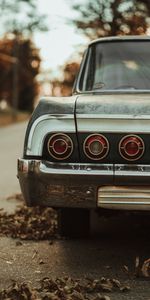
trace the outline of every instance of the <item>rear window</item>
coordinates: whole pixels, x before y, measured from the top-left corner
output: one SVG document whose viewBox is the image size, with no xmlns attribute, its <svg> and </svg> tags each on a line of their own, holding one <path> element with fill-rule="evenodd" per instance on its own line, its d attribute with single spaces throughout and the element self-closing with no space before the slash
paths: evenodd
<svg viewBox="0 0 150 300">
<path fill-rule="evenodd" d="M 124 89 L 131 90 L 150 90 L 150 41 L 140 41 L 126 41 L 102 42 L 94 44 L 90 46 L 83 70 L 80 82 L 80 90 L 84 91 L 99 90 L 120 90 Z"/>
</svg>

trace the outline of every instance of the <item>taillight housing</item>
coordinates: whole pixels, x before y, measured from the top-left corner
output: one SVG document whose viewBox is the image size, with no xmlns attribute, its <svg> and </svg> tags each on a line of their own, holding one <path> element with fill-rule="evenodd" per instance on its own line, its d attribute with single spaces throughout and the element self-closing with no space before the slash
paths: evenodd
<svg viewBox="0 0 150 300">
<path fill-rule="evenodd" d="M 135 135 L 128 135 L 124 137 L 123 137 L 120 142 L 119 145 L 119 152 L 121 156 L 125 159 L 129 161 L 133 161 L 137 160 L 143 156 L 145 150 L 145 146 L 143 141 L 139 136 Z"/>
<path fill-rule="evenodd" d="M 67 134 L 61 133 L 56 133 L 58 134 L 53 134 L 49 139 L 47 145 L 48 151 L 50 155 L 54 158 L 58 160 L 63 160 L 69 158 L 73 151 L 73 144 L 72 140 Z"/>
<path fill-rule="evenodd" d="M 86 138 L 84 142 L 83 147 L 84 152 L 87 157 L 93 160 L 101 160 L 107 156 L 109 149 L 109 143 L 107 139 L 103 135 L 99 134 L 91 134 Z"/>
</svg>

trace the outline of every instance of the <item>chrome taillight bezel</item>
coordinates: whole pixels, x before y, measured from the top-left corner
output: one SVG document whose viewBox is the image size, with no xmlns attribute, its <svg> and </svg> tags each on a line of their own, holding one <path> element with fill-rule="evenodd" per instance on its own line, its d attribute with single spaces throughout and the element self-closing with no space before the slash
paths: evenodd
<svg viewBox="0 0 150 300">
<path fill-rule="evenodd" d="M 62 133 L 54 133 L 56 134 L 52 134 L 48 140 L 47 145 L 48 152 L 50 155 L 52 157 L 57 160 L 64 160 L 70 157 L 73 151 L 73 142 L 69 135 Z M 55 147 L 54 147 L 57 141 L 63 141 L 66 145 L 66 149 L 62 152 L 60 153 L 56 151 Z"/>
<path fill-rule="evenodd" d="M 128 161 L 135 161 L 140 159 L 143 155 L 145 151 L 145 145 L 143 139 L 137 135 L 133 134 L 129 134 L 131 135 L 127 135 L 122 138 L 119 143 L 119 153 L 122 158 Z M 129 142 L 131 142 L 131 141 L 136 143 L 138 147 L 138 150 L 136 154 L 132 154 L 134 155 L 128 153 L 125 147 L 126 147 Z M 132 141 L 132 137 L 134 140 L 134 138 L 138 140 L 139 142 L 139 143 L 136 141 Z M 123 143 L 127 138 L 128 140 L 125 144 L 124 146 Z M 139 144 L 140 142 L 140 146 Z"/>
<path fill-rule="evenodd" d="M 98 133 L 95 133 L 88 135 L 84 141 L 83 146 L 83 150 L 85 155 L 92 160 L 95 160 L 99 161 L 103 159 L 108 155 L 109 150 L 110 146 L 109 148 L 109 143 L 107 139 L 104 135 Z M 90 148 L 88 144 L 87 146 L 88 140 L 92 137 L 96 136 L 94 137 L 96 137 L 95 141 L 99 141 L 98 138 L 103 138 L 101 139 L 105 142 L 105 146 L 103 143 L 102 145 L 102 149 L 98 155 L 96 155 L 92 153 Z"/>
</svg>

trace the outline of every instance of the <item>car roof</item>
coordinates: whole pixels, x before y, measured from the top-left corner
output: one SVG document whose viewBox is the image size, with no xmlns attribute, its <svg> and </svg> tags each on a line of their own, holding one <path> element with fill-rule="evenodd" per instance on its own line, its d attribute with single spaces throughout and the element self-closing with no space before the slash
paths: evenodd
<svg viewBox="0 0 150 300">
<path fill-rule="evenodd" d="M 150 36 L 145 35 L 141 35 L 133 36 L 129 35 L 131 36 L 114 36 L 104 37 L 96 39 L 89 43 L 89 45 L 96 44 L 94 43 L 104 42 L 119 41 L 124 41 L 133 40 L 131 41 L 136 40 L 134 41 L 139 40 L 150 40 Z"/>
</svg>

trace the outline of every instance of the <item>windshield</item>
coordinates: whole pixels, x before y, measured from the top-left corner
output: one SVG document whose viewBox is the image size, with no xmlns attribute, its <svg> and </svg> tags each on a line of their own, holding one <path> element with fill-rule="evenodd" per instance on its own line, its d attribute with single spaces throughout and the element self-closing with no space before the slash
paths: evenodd
<svg viewBox="0 0 150 300">
<path fill-rule="evenodd" d="M 135 41 L 126 41 L 102 42 L 94 44 L 90 47 L 86 61 L 84 66 L 83 71 L 80 82 L 80 90 L 84 91 L 99 90 L 120 90 L 124 89 L 129 90 L 150 90 L 150 41 Z"/>
</svg>

